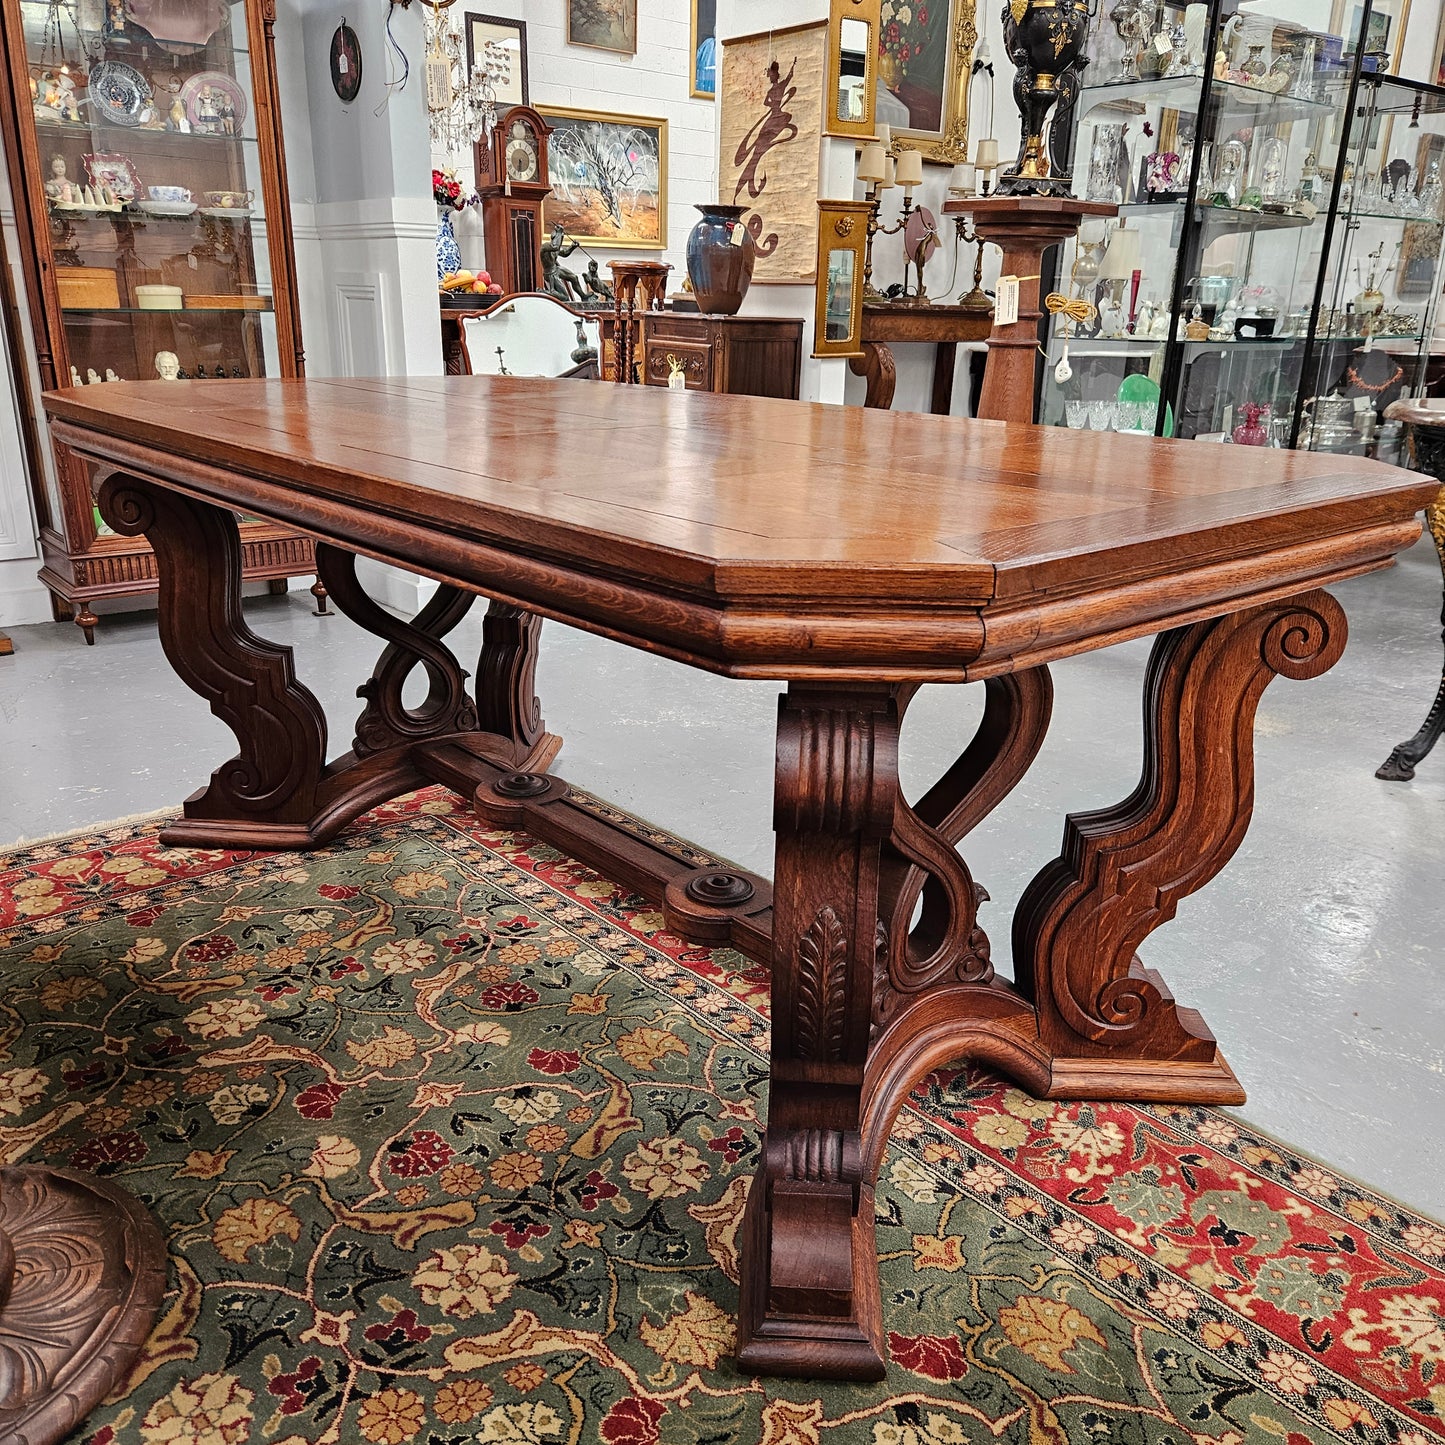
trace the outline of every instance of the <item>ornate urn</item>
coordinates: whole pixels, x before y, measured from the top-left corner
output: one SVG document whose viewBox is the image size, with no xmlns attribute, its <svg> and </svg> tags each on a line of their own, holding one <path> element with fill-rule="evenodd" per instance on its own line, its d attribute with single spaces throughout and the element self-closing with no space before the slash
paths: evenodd
<svg viewBox="0 0 1445 1445">
<path fill-rule="evenodd" d="M 1071 195 L 1071 177 L 1064 164 L 1060 146 L 1052 144 L 1045 148 L 1044 133 L 1051 109 L 1059 106 L 1053 122 L 1056 130 L 1077 99 L 1088 19 L 1088 0 L 1008 0 L 1003 13 L 1005 47 L 1015 68 L 1013 95 L 1021 116 L 1021 143 L 1016 163 L 1001 174 L 997 190 L 1000 195 Z"/>
</svg>

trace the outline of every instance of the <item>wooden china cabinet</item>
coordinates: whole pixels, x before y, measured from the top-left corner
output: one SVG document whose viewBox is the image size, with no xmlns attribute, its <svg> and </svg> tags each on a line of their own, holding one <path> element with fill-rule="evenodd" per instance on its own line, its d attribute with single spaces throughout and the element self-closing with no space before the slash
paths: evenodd
<svg viewBox="0 0 1445 1445">
<path fill-rule="evenodd" d="M 303 360 L 274 52 L 274 0 L 0 0 L 4 55 L 0 71 L 0 132 L 15 209 L 41 383 L 48 389 L 88 379 L 145 380 L 166 372 L 223 383 L 231 377 L 300 376 Z M 94 505 L 87 468 L 58 448 L 54 475 L 34 478 L 45 582 L 58 620 L 72 617 L 94 642 L 94 600 L 156 590 L 156 560 L 143 539 L 120 537 L 104 526 Z M 283 589 L 288 576 L 314 573 L 313 543 L 293 528 L 241 519 L 243 576 Z"/>
</svg>

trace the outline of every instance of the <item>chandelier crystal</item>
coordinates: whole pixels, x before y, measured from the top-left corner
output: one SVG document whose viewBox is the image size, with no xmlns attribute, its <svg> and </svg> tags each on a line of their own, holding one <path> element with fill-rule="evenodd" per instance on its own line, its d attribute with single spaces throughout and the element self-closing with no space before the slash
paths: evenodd
<svg viewBox="0 0 1445 1445">
<path fill-rule="evenodd" d="M 487 136 L 497 119 L 497 87 L 510 81 L 511 61 L 504 46 L 488 40 L 469 71 L 464 36 L 454 26 L 450 16 L 451 0 L 429 0 L 425 68 L 430 137 L 433 145 L 452 153 L 464 151 Z"/>
</svg>

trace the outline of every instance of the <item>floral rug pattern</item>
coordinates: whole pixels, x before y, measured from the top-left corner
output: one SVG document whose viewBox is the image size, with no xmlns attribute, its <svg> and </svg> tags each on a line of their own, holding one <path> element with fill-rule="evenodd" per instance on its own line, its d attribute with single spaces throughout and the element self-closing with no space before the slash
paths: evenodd
<svg viewBox="0 0 1445 1445">
<path fill-rule="evenodd" d="M 88 1445 L 512 1442 L 625 1445 L 949 1445 L 977 1439 L 1031 1445 L 1346 1441 L 1421 1445 L 1445 1438 L 1445 1231 L 1212 1110 L 1042 1102 L 973 1069 L 934 1074 L 900 1117 L 876 1204 L 890 1376 L 877 1386 L 749 1379 L 732 1365 L 738 1222 L 758 1151 L 767 1072 L 766 973 L 731 951 L 694 948 L 664 932 L 661 914 L 529 836 L 489 831 L 448 794 L 429 789 L 377 810 L 316 855 L 270 855 L 162 848 L 152 819 L 0 854 L 0 1157 L 115 1176 L 153 1209 L 169 1239 L 171 1287 L 132 1380 L 74 1436 Z"/>
</svg>

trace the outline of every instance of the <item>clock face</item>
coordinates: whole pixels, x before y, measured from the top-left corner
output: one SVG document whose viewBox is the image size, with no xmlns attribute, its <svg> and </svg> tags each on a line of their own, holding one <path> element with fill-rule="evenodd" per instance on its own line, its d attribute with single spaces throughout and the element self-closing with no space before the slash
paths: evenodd
<svg viewBox="0 0 1445 1445">
<path fill-rule="evenodd" d="M 538 147 L 534 133 L 519 120 L 513 127 L 508 137 L 505 150 L 507 173 L 510 179 L 517 181 L 532 181 L 538 177 Z"/>
</svg>

